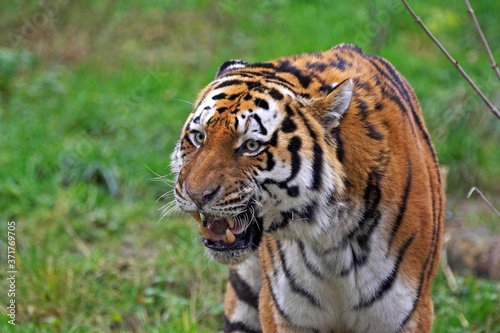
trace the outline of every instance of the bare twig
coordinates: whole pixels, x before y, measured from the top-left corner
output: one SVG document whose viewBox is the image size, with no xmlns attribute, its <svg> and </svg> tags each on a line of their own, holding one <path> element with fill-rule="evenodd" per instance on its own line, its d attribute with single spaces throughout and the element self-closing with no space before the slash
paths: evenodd
<svg viewBox="0 0 500 333">
<path fill-rule="evenodd" d="M 402 0 L 403 3 L 415 20 L 423 29 L 426 33 L 448 59 L 457 69 L 469 84 L 481 98 L 484 102 L 490 109 L 490 110 L 496 117 L 500 119 L 500 113 L 498 110 L 489 100 L 482 92 L 468 75 L 459 64 L 449 53 L 430 31 L 420 18 L 413 10 L 407 2 L 406 0 Z"/>
<path fill-rule="evenodd" d="M 455 292 L 458 288 L 456 279 L 454 274 L 449 265 L 447 257 L 447 251 L 445 248 L 442 252 L 441 259 L 442 270 L 447 281 L 449 287 L 452 292 Z"/>
<path fill-rule="evenodd" d="M 81 251 L 86 258 L 90 257 L 92 252 L 89 248 L 84 242 L 77 234 L 73 227 L 69 224 L 68 223 L 64 224 L 66 232 L 72 237 L 80 251 Z"/>
<path fill-rule="evenodd" d="M 468 197 L 469 199 L 473 192 L 477 192 L 483 201 L 500 217 L 500 214 L 487 198 L 483 195 L 481 191 L 475 187 L 472 187 L 469 191 L 467 195 L 467 199 Z"/>
<path fill-rule="evenodd" d="M 466 6 L 469 13 L 470 14 L 473 21 L 475 27 L 478 33 L 484 48 L 489 58 L 490 62 L 490 63 L 498 78 L 500 81 L 500 70 L 494 58 L 488 43 L 481 29 L 478 21 L 476 17 L 473 9 L 469 1 L 470 0 L 464 0 Z"/>
</svg>

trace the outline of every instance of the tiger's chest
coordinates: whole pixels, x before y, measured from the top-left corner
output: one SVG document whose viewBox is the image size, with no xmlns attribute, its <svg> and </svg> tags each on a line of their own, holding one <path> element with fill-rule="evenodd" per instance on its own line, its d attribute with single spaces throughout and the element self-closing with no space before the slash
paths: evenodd
<svg viewBox="0 0 500 333">
<path fill-rule="evenodd" d="M 280 241 L 268 236 L 263 245 L 260 255 L 267 255 L 270 260 L 262 262 L 264 279 L 267 279 L 272 297 L 275 311 L 282 322 L 293 325 L 294 329 L 303 332 L 361 332 L 384 333 L 397 331 L 412 305 L 415 290 L 400 280 L 391 281 L 395 267 L 395 258 L 387 257 L 385 247 L 373 248 L 368 259 L 363 265 L 355 265 L 358 244 L 348 242 L 342 246 L 333 248 L 328 251 L 316 249 L 300 241 L 286 240 Z"/>
</svg>

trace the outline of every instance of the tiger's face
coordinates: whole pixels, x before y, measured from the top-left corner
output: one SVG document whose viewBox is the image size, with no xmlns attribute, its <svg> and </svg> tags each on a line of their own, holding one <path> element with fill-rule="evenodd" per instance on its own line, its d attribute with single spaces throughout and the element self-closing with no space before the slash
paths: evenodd
<svg viewBox="0 0 500 333">
<path fill-rule="evenodd" d="M 334 155 L 324 148 L 328 143 L 328 133 L 338 125 L 338 119 L 350 104 L 351 84 L 348 80 L 341 84 L 333 83 L 325 94 L 325 98 L 317 101 L 296 95 L 289 89 L 262 74 L 242 76 L 248 65 L 240 60 L 224 63 L 215 80 L 201 92 L 194 109 L 186 121 L 179 141 L 172 155 L 171 167 L 177 178 L 175 189 L 175 198 L 180 209 L 191 214 L 198 221 L 204 244 L 210 257 L 222 263 L 229 264 L 239 263 L 256 251 L 265 232 L 283 232 L 292 237 L 304 237 L 304 233 L 314 233 L 306 220 L 317 214 L 317 206 L 326 205 L 342 188 L 342 170 Z M 317 226 L 319 234 L 324 226 Z"/>
</svg>

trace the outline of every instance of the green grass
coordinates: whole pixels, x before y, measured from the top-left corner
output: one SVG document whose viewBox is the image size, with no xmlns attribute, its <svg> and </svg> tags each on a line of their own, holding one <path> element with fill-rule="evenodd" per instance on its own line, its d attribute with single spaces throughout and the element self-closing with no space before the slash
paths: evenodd
<svg viewBox="0 0 500 333">
<path fill-rule="evenodd" d="M 0 0 L 0 137 L 0 221 L 16 221 L 18 271 L 16 293 L 18 326 L 13 327 L 0 320 L 0 331 L 25 332 L 127 332 L 213 332 L 220 329 L 226 268 L 206 259 L 193 221 L 183 216 L 160 218 L 159 209 L 170 200 L 156 200 L 172 188 L 170 182 L 152 181 L 160 175 L 169 177 L 169 156 L 196 93 L 212 79 L 219 64 L 231 58 L 259 61 L 297 53 L 327 49 L 346 40 L 387 58 L 410 80 L 418 95 L 441 162 L 450 168 L 448 187 L 450 197 L 463 198 L 470 186 L 478 186 L 499 208 L 500 125 L 397 2 L 357 0 L 348 4 L 326 1 L 268 0 L 254 3 L 236 0 L 142 1 L 77 1 L 44 9 L 38 2 L 25 3 Z M 436 332 L 500 332 L 499 284 L 467 277 L 459 279 L 458 289 L 453 293 L 440 273 L 434 287 L 436 311 Z M 498 86 L 462 4 L 443 1 L 414 4 L 416 10 L 498 106 Z M 500 60 L 500 40 L 495 38 L 500 3 L 490 1 L 473 5 L 496 56 Z M 498 232 L 498 223 L 488 210 L 473 210 L 463 219 L 474 225 L 485 225 Z M 5 259 L 1 255 L 0 286 L 5 290 Z M 38 16 L 53 11 L 45 25 L 36 22 Z M 2 290 L 0 314 L 5 314 L 6 295 Z M 12 36 L 23 37 L 15 49 L 11 44 Z M 1 236 L 0 251 L 6 254 L 5 236 Z M 482 205 L 475 197 L 466 202 L 475 206 Z M 34 30 L 22 36 L 32 24 Z"/>
</svg>

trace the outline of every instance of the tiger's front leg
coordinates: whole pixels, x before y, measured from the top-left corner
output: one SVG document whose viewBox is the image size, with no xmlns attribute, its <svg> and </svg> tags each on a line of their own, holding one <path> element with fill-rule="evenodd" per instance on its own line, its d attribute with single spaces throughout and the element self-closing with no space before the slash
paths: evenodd
<svg viewBox="0 0 500 333">
<path fill-rule="evenodd" d="M 259 319 L 259 314 L 258 310 L 259 304 L 259 295 L 262 284 L 260 267 L 256 254 L 240 264 L 231 267 L 225 295 L 224 328 L 224 333 L 257 333 L 262 331 Z"/>
</svg>

